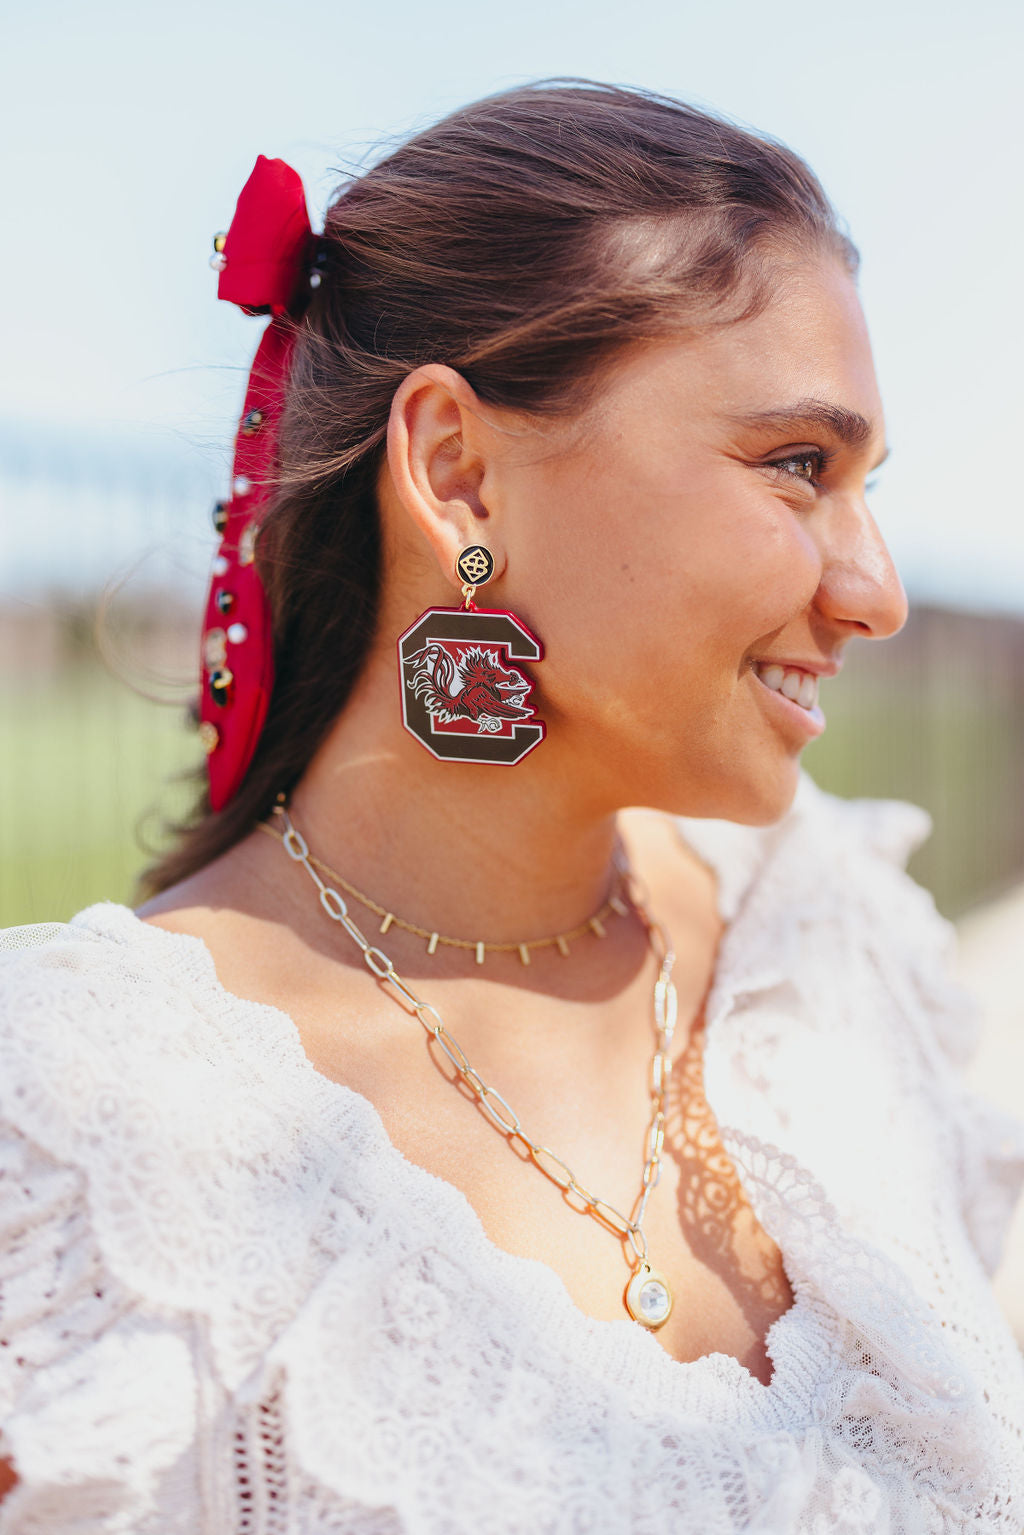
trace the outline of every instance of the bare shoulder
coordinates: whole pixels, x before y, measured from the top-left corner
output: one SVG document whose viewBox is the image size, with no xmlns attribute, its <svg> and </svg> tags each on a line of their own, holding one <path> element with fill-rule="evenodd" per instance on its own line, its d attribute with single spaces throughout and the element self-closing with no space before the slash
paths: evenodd
<svg viewBox="0 0 1024 1535">
<path fill-rule="evenodd" d="M 255 1000 L 280 1002 L 298 982 L 303 970 L 305 952 L 299 943 L 279 886 L 267 877 L 258 842 L 251 837 L 196 874 L 154 897 L 136 909 L 137 918 L 152 926 L 201 939 L 210 953 L 219 979 L 229 992 Z"/>
<path fill-rule="evenodd" d="M 166 890 L 136 909 L 136 915 L 143 922 L 170 932 L 198 937 L 214 949 L 222 939 L 249 925 L 251 920 L 239 905 L 237 886 L 227 884 L 210 870 L 206 870 Z"/>
<path fill-rule="evenodd" d="M 136 909 L 136 915 L 144 922 L 174 932 L 190 933 L 200 937 L 264 920 L 273 913 L 276 902 L 270 900 L 260 840 L 251 835 L 191 876 L 157 895 Z"/>
</svg>

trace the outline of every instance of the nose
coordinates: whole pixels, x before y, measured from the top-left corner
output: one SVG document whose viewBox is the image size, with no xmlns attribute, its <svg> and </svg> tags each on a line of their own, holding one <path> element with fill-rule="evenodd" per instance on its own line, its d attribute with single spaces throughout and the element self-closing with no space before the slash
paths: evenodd
<svg viewBox="0 0 1024 1535">
<path fill-rule="evenodd" d="M 850 500 L 834 507 L 822 552 L 822 574 L 816 601 L 819 608 L 836 624 L 850 626 L 865 637 L 883 639 L 896 635 L 906 622 L 909 610 L 906 593 L 887 546 L 865 502 Z"/>
</svg>

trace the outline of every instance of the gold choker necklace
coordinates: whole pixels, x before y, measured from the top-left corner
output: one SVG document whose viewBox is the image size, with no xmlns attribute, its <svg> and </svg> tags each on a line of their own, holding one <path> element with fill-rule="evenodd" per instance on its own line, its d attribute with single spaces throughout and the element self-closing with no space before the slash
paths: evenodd
<svg viewBox="0 0 1024 1535">
<path fill-rule="evenodd" d="M 627 916 L 630 908 L 622 894 L 631 876 L 621 853 L 617 853 L 615 863 L 617 888 L 593 915 L 571 930 L 545 938 L 519 942 L 494 943 L 450 937 L 403 920 L 358 890 L 325 862 L 311 855 L 310 862 L 367 909 L 382 919 L 378 934 L 385 935 L 393 925 L 425 940 L 427 955 L 434 955 L 439 945 L 475 952 L 476 963 L 482 965 L 487 953 L 518 953 L 522 965 L 529 965 L 531 951 L 555 946 L 563 957 L 569 957 L 571 943 L 589 935 L 603 938 L 606 934 L 605 923 L 613 916 Z M 282 834 L 267 822 L 258 822 L 259 829 L 282 841 Z M 278 808 L 283 804 L 284 796 L 278 796 Z"/>
<path fill-rule="evenodd" d="M 515 1111 L 501 1093 L 484 1081 L 447 1028 L 436 1008 L 421 999 L 409 984 L 398 975 L 391 960 L 379 947 L 370 944 L 348 913 L 347 904 L 338 890 L 325 884 L 316 869 L 324 867 L 312 854 L 304 837 L 293 824 L 280 796 L 274 814 L 282 819 L 286 831 L 278 836 L 290 858 L 301 865 L 317 888 L 320 905 L 327 916 L 342 927 L 361 952 L 364 962 L 379 982 L 391 987 L 397 1000 L 411 1010 L 446 1057 L 488 1118 L 512 1147 L 517 1141 L 536 1166 L 564 1192 L 580 1201 L 574 1209 L 595 1219 L 628 1246 L 627 1256 L 632 1270 L 622 1298 L 629 1317 L 653 1331 L 667 1323 L 674 1300 L 667 1279 L 650 1265 L 643 1224 L 651 1194 L 659 1181 L 665 1134 L 665 1094 L 671 1069 L 671 1050 L 677 1015 L 677 993 L 670 976 L 676 957 L 667 934 L 635 896 L 633 904 L 646 929 L 648 940 L 659 966 L 653 990 L 653 1010 L 656 1040 L 649 1080 L 651 1108 L 640 1191 L 628 1216 L 581 1185 L 564 1159 L 528 1135 Z"/>
</svg>

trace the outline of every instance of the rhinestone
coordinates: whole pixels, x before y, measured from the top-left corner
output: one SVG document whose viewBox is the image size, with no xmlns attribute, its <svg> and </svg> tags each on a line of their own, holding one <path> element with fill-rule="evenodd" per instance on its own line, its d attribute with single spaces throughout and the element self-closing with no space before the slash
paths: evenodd
<svg viewBox="0 0 1024 1535">
<path fill-rule="evenodd" d="M 671 1313 L 673 1300 L 670 1288 L 665 1278 L 644 1263 L 638 1269 L 627 1286 L 624 1298 L 627 1311 L 640 1324 L 653 1330 L 663 1325 Z"/>
<path fill-rule="evenodd" d="M 219 627 L 208 630 L 203 639 L 203 657 L 207 670 L 212 672 L 223 665 L 226 659 L 226 640 L 225 631 Z"/>
<path fill-rule="evenodd" d="M 650 1280 L 641 1287 L 639 1295 L 639 1307 L 648 1322 L 656 1325 L 667 1317 L 670 1304 L 668 1293 L 664 1286 L 659 1281 Z"/>
<path fill-rule="evenodd" d="M 228 701 L 230 690 L 234 680 L 231 671 L 225 667 L 212 672 L 210 679 L 210 690 L 213 701 L 219 706 L 223 707 Z"/>
<path fill-rule="evenodd" d="M 215 503 L 212 512 L 212 522 L 214 530 L 218 535 L 222 535 L 226 528 L 228 517 L 228 504 L 222 500 Z"/>
<path fill-rule="evenodd" d="M 264 412 L 257 407 L 247 412 L 243 419 L 241 430 L 243 435 L 248 436 L 254 435 L 264 423 L 265 419 Z"/>
<path fill-rule="evenodd" d="M 225 232 L 219 232 L 213 236 L 213 248 L 215 253 L 219 254 L 223 253 L 225 249 L 227 236 Z"/>
<path fill-rule="evenodd" d="M 229 568 L 229 561 L 224 555 L 219 555 L 214 559 L 212 568 L 214 576 L 219 577 L 224 576 L 227 572 Z"/>
<path fill-rule="evenodd" d="M 239 562 L 243 565 L 252 564 L 255 558 L 255 544 L 259 526 L 254 522 L 250 522 L 244 529 L 239 540 Z"/>
<path fill-rule="evenodd" d="M 227 630 L 227 640 L 232 644 L 236 645 L 244 643 L 247 637 L 248 632 L 244 624 L 238 623 L 233 623 Z"/>
<path fill-rule="evenodd" d="M 233 483 L 233 494 L 239 497 L 245 497 L 252 489 L 251 481 L 244 475 L 235 476 Z"/>
<path fill-rule="evenodd" d="M 216 726 L 212 722 L 204 721 L 199 725 L 198 732 L 199 740 L 207 755 L 211 754 L 216 748 L 219 743 L 219 733 Z"/>
<path fill-rule="evenodd" d="M 218 611 L 223 615 L 230 613 L 235 603 L 235 598 L 233 593 L 225 589 L 216 592 L 215 601 L 215 605 Z"/>
</svg>

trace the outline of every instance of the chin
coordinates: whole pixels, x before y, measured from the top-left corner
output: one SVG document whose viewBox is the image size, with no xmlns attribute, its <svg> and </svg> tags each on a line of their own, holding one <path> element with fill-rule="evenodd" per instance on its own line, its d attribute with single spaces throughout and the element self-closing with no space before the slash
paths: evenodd
<svg viewBox="0 0 1024 1535">
<path fill-rule="evenodd" d="M 694 785 L 688 785 L 684 803 L 672 808 L 675 814 L 693 818 L 726 820 L 749 826 L 768 826 L 783 818 L 792 805 L 799 785 L 801 766 L 798 756 L 773 765 L 771 771 L 766 771 L 763 764 L 752 774 L 736 772 L 731 774 L 723 773 L 707 784 L 704 792 L 694 796 Z"/>
</svg>

